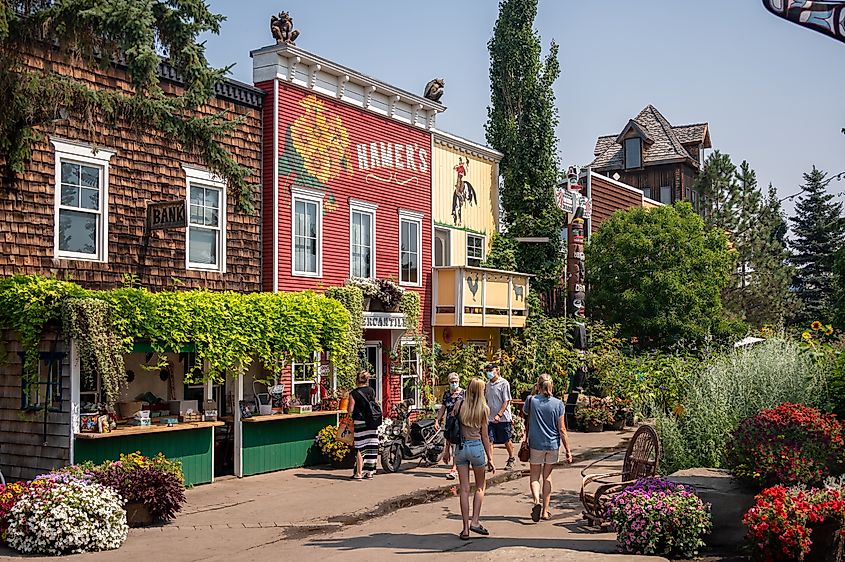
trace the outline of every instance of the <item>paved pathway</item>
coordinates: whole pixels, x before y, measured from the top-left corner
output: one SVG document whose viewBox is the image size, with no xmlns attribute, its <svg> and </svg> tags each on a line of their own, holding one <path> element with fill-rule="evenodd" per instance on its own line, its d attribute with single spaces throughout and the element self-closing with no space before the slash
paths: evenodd
<svg viewBox="0 0 845 562">
<path fill-rule="evenodd" d="M 504 449 L 496 449 L 497 485 L 490 489 L 484 512 L 493 537 L 464 542 L 456 537 L 460 522 L 454 483 L 446 480 L 444 467 L 418 467 L 409 462 L 401 473 L 379 475 L 372 481 L 353 481 L 348 478 L 350 472 L 310 468 L 290 470 L 240 479 L 231 478 L 187 491 L 188 502 L 182 514 L 170 525 L 131 530 L 128 540 L 119 551 L 67 557 L 76 560 L 144 560 L 152 558 L 171 561 L 254 560 L 293 560 L 304 555 L 309 560 L 355 560 L 409 553 L 427 560 L 448 551 L 450 558 L 492 560 L 533 560 L 553 556 L 558 560 L 610 560 L 586 552 L 614 553 L 613 536 L 586 534 L 577 528 L 579 474 L 586 458 L 604 457 L 609 450 L 621 450 L 632 431 L 591 434 L 578 433 L 571 436 L 576 460 L 575 467 L 559 470 L 554 519 L 540 526 L 530 522 L 526 480 L 519 471 L 503 472 L 506 456 Z M 0 549 L 0 558 L 13 553 Z M 620 560 L 637 560 L 632 556 Z"/>
</svg>

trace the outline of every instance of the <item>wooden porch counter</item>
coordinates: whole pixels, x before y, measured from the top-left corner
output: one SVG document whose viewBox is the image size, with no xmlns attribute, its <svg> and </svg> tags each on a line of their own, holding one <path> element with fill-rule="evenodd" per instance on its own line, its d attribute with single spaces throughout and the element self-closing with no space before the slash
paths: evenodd
<svg viewBox="0 0 845 562">
<path fill-rule="evenodd" d="M 94 439 L 115 438 L 129 435 L 176 431 L 197 429 L 211 427 L 218 427 L 226 424 L 221 421 L 207 422 L 189 422 L 174 424 L 172 427 L 165 424 L 156 424 L 148 426 L 120 426 L 113 430 L 107 433 L 84 433 L 80 432 L 75 434 L 76 439 Z"/>
<path fill-rule="evenodd" d="M 252 416 L 248 418 L 243 418 L 241 423 L 254 423 L 269 422 L 283 420 L 297 419 L 316 416 L 335 415 L 347 412 L 346 411 L 338 410 L 332 410 L 330 411 L 316 411 L 297 414 L 276 414 Z"/>
<path fill-rule="evenodd" d="M 316 464 L 322 461 L 322 456 L 314 443 L 316 434 L 327 425 L 336 425 L 338 414 L 346 412 L 336 411 L 318 411 L 299 414 L 273 414 L 242 419 L 242 471 L 245 476 Z"/>
<path fill-rule="evenodd" d="M 186 485 L 193 485 L 212 482 L 214 470 L 214 428 L 226 424 L 221 421 L 214 422 L 191 422 L 176 424 L 171 427 L 165 425 L 135 426 L 117 429 L 107 433 L 77 433 L 74 437 L 74 463 L 90 461 L 98 464 L 108 460 L 115 461 L 119 459 L 121 454 L 129 454 L 137 451 L 146 456 L 154 457 L 160 452 L 169 459 L 181 461 Z"/>
</svg>

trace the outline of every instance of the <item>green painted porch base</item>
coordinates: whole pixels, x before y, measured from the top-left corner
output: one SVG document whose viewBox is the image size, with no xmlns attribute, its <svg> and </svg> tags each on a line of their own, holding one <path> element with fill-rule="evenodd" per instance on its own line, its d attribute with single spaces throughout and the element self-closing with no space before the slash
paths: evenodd
<svg viewBox="0 0 845 562">
<path fill-rule="evenodd" d="M 318 432 L 328 424 L 337 425 L 336 414 L 328 414 L 324 416 L 310 416 L 299 419 L 292 418 L 256 423 L 243 423 L 243 476 L 318 464 L 322 458 L 319 449 L 314 446 L 314 440 Z"/>
<path fill-rule="evenodd" d="M 197 428 L 197 429 L 119 436 L 97 439 L 76 439 L 74 445 L 74 459 L 76 463 L 88 461 L 99 463 L 108 460 L 118 460 L 121 453 L 126 454 L 138 451 L 145 456 L 154 456 L 161 452 L 169 459 L 181 461 L 186 485 L 194 485 L 212 482 L 213 473 L 212 450 L 212 437 L 213 427 Z"/>
</svg>

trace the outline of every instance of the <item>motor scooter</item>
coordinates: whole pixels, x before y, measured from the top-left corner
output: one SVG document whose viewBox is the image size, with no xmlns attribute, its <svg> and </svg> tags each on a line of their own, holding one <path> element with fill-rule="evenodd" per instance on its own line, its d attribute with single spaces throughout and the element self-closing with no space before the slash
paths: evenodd
<svg viewBox="0 0 845 562">
<path fill-rule="evenodd" d="M 409 424 L 410 408 L 410 400 L 405 400 L 395 405 L 392 409 L 391 423 L 385 425 L 380 445 L 381 451 L 381 464 L 384 471 L 388 473 L 397 472 L 404 460 L 421 459 L 421 464 L 431 464 L 436 463 L 444 451 L 445 443 L 444 431 L 435 429 L 435 421 L 431 419 L 421 419 Z"/>
</svg>

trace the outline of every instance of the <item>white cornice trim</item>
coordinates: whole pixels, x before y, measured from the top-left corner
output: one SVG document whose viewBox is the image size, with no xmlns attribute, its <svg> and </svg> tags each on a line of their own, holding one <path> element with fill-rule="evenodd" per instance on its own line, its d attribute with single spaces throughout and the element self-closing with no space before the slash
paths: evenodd
<svg viewBox="0 0 845 562">
<path fill-rule="evenodd" d="M 250 53 L 253 60 L 253 79 L 254 83 L 277 79 L 342 100 L 393 120 L 428 130 L 433 129 L 436 114 L 446 109 L 443 105 L 395 87 L 293 46 L 285 44 L 278 44 L 255 50 Z M 376 95 L 380 101 L 387 99 L 387 110 L 375 107 L 370 103 Z M 354 85 L 363 90 L 365 96 L 361 100 L 350 91 L 349 85 Z"/>
<path fill-rule="evenodd" d="M 489 147 L 438 129 L 432 131 L 435 143 L 447 146 L 451 148 L 464 151 L 474 156 L 495 162 L 500 162 L 503 157 L 502 153 Z"/>
<path fill-rule="evenodd" d="M 597 178 L 602 181 L 605 181 L 615 186 L 626 190 L 639 195 L 643 198 L 643 191 L 635 187 L 612 178 L 590 170 L 591 182 L 593 178 Z"/>
</svg>

